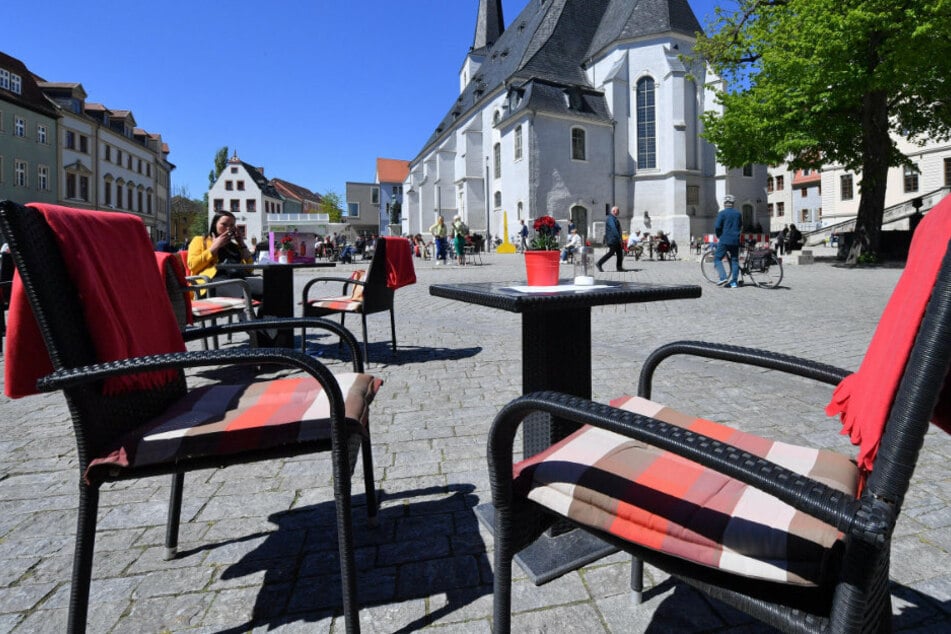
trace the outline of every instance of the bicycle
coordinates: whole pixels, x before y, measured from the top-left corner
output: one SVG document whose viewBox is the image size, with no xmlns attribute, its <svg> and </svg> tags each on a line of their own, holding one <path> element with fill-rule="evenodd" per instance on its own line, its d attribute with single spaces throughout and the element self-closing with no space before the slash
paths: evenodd
<svg viewBox="0 0 951 634">
<path fill-rule="evenodd" d="M 777 288 L 783 279 L 782 260 L 777 257 L 775 251 L 769 247 L 757 248 L 755 240 L 748 240 L 739 255 L 739 271 L 744 279 L 748 276 L 754 285 L 763 288 Z M 700 262 L 701 271 L 705 279 L 711 283 L 718 284 L 720 279 L 714 265 L 715 244 L 709 244 L 704 247 Z M 723 257 L 723 264 L 727 277 L 731 278 L 732 264 L 729 257 Z"/>
</svg>

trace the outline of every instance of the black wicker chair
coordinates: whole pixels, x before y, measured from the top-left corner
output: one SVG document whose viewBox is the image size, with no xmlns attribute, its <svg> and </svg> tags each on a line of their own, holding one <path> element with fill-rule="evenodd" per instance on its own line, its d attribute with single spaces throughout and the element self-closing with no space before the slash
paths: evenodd
<svg viewBox="0 0 951 634">
<path fill-rule="evenodd" d="M 795 632 L 879 632 L 891 630 L 891 604 L 888 590 L 891 536 L 932 417 L 951 366 L 951 248 L 946 253 L 889 413 L 874 466 L 861 494 L 845 494 L 817 478 L 804 476 L 736 447 L 653 417 L 551 392 L 528 394 L 506 405 L 495 420 L 489 438 L 488 457 L 495 513 L 495 632 L 510 632 L 512 558 L 556 521 L 566 521 L 633 555 L 631 586 L 637 603 L 642 586 L 642 561 L 646 561 L 710 595 L 780 629 Z M 813 587 L 756 579 L 729 573 L 617 537 L 617 532 L 562 518 L 563 513 L 529 499 L 531 483 L 513 476 L 513 440 L 525 417 L 539 411 L 562 420 L 608 430 L 689 461 L 776 498 L 800 512 L 841 532 L 830 550 L 822 579 Z M 672 355 L 695 355 L 781 371 L 835 385 L 850 372 L 803 359 L 746 348 L 687 341 L 665 345 L 647 358 L 640 376 L 639 395 L 649 400 L 653 375 L 659 364 Z M 569 471 L 591 470 L 568 482 L 585 488 L 586 501 L 601 492 L 631 491 L 651 509 L 670 508 L 671 497 L 657 502 L 661 494 L 636 479 L 621 481 L 592 466 L 593 457 L 554 466 Z M 689 512 L 701 518 L 699 531 L 724 518 L 716 508 L 690 507 Z M 561 487 L 563 479 L 545 480 Z M 610 458 L 617 463 L 624 459 L 615 454 Z"/>
<path fill-rule="evenodd" d="M 39 391 L 62 390 L 67 400 L 76 438 L 80 471 L 78 521 L 68 621 L 69 632 L 84 632 L 86 625 L 100 486 L 106 482 L 158 475 L 172 475 L 170 504 L 166 535 L 166 558 L 175 557 L 185 471 L 327 451 L 331 453 L 343 606 L 347 631 L 359 631 L 356 570 L 351 523 L 351 475 L 362 448 L 367 511 L 371 524 L 375 524 L 377 508 L 367 413 L 372 392 L 351 387 L 343 394 L 339 380 L 323 364 L 293 349 L 238 349 L 166 353 L 99 364 L 75 284 L 70 280 L 59 245 L 43 216 L 35 209 L 4 200 L 0 205 L 0 227 L 10 241 L 25 293 L 47 348 L 55 372 L 37 382 Z M 152 450 L 148 460 L 130 457 L 127 464 L 96 465 L 96 461 L 115 454 L 116 448 L 144 453 L 155 419 L 173 410 L 186 413 L 189 401 L 202 391 L 188 389 L 183 368 L 236 365 L 280 365 L 301 370 L 317 381 L 310 393 L 323 392 L 323 413 L 304 420 L 271 419 L 272 426 L 232 431 L 202 429 L 205 440 L 185 437 L 176 451 Z M 378 386 L 378 381 L 362 373 L 363 365 L 357 340 L 345 328 L 326 319 L 268 319 L 189 330 L 186 340 L 259 328 L 292 327 L 325 328 L 341 338 L 352 353 L 354 375 L 348 375 L 348 385 Z M 170 369 L 173 377 L 166 385 L 106 396 L 101 388 L 107 378 Z M 226 388 L 237 393 L 222 406 L 232 411 L 250 383 L 239 382 Z M 139 289 L 144 293 L 164 292 L 156 277 L 157 289 Z M 137 445 L 123 444 L 130 437 L 139 441 Z"/>
<path fill-rule="evenodd" d="M 318 317 L 340 314 L 342 325 L 348 313 L 360 314 L 362 322 L 364 357 L 369 364 L 367 341 L 367 315 L 389 310 L 391 327 L 391 342 L 393 353 L 397 350 L 395 333 L 394 290 L 387 285 L 386 257 L 386 239 L 380 236 L 377 240 L 369 266 L 364 274 L 348 278 L 323 276 L 310 279 L 306 284 L 302 292 L 303 316 Z M 317 283 L 342 283 L 341 295 L 315 298 L 310 297 L 311 288 Z M 302 352 L 306 344 L 306 331 L 302 331 Z"/>
</svg>

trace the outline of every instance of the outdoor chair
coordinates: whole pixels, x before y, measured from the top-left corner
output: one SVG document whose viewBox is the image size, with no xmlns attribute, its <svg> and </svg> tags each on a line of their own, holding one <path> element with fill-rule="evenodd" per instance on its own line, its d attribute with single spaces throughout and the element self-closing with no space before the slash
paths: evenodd
<svg viewBox="0 0 951 634">
<path fill-rule="evenodd" d="M 370 404 L 382 381 L 364 373 L 358 341 L 341 325 L 322 319 L 265 319 L 198 329 L 181 335 L 142 221 L 130 214 L 67 209 L 50 205 L 23 206 L 5 200 L 0 203 L 0 228 L 10 241 L 19 275 L 15 280 L 11 302 L 5 388 L 8 396 L 19 397 L 42 391 L 62 390 L 67 401 L 76 438 L 79 469 L 79 507 L 68 621 L 69 632 L 85 631 L 93 560 L 99 490 L 103 483 L 157 475 L 171 475 L 171 493 L 165 543 L 167 560 L 176 555 L 185 472 L 319 452 L 329 452 L 332 468 L 343 607 L 347 631 L 359 631 L 356 570 L 351 521 L 351 475 L 361 448 L 369 523 L 375 524 L 377 511 L 368 417 Z M 216 333 L 279 327 L 324 328 L 342 339 L 352 355 L 352 372 L 335 375 L 319 361 L 291 349 L 253 348 L 187 352 L 184 342 Z M 245 365 L 247 379 L 233 379 L 189 389 L 184 369 Z M 283 378 L 258 381 L 252 368 L 264 364 L 303 371 Z M 123 243 L 123 267 L 101 267 L 98 250 Z M 133 283 L 140 291 L 138 303 L 126 302 L 112 288 Z"/>
<path fill-rule="evenodd" d="M 389 310 L 390 318 L 392 351 L 397 352 L 395 329 L 394 298 L 396 289 L 416 282 L 409 241 L 403 238 L 391 237 L 379 237 L 376 242 L 373 257 L 366 271 L 356 271 L 349 277 L 317 277 L 307 281 L 302 293 L 303 315 L 307 317 L 320 317 L 339 313 L 342 325 L 347 314 L 359 314 L 362 321 L 364 356 L 369 363 L 367 328 L 367 315 Z M 318 283 L 342 283 L 342 289 L 339 295 L 310 298 L 311 289 Z M 306 331 L 302 331 L 301 344 L 302 352 L 306 345 Z"/>
<path fill-rule="evenodd" d="M 220 319 L 225 319 L 228 323 L 254 319 L 254 309 L 260 305 L 260 301 L 252 299 L 250 285 L 242 279 L 226 279 L 214 280 L 204 275 L 192 275 L 187 264 L 187 251 L 178 251 L 177 255 L 184 269 L 185 282 L 189 287 L 191 294 L 190 308 L 191 316 L 187 323 L 204 324 L 208 322 L 215 323 Z M 242 297 L 217 296 L 214 289 L 223 287 L 240 288 Z M 212 337 L 213 347 L 218 348 L 218 337 Z M 203 347 L 208 348 L 207 339 L 202 339 Z"/>
<path fill-rule="evenodd" d="M 640 601 L 644 560 L 708 594 L 781 630 L 797 632 L 879 632 L 891 630 L 889 575 L 891 537 L 931 420 L 951 433 L 951 196 L 926 216 L 914 238 L 906 268 L 888 304 L 860 369 L 856 373 L 794 357 L 741 347 L 689 341 L 667 344 L 650 355 L 641 370 L 637 397 L 621 397 L 607 405 L 553 392 L 530 393 L 506 405 L 496 418 L 489 436 L 488 457 L 495 515 L 495 633 L 510 632 L 512 557 L 559 519 L 633 555 L 631 583 L 636 603 Z M 842 415 L 844 428 L 859 447 L 857 461 L 831 451 L 772 441 L 650 402 L 653 374 L 662 361 L 674 355 L 690 355 L 757 366 L 838 386 L 825 413 Z M 513 465 L 513 441 L 525 416 L 540 412 L 581 427 L 547 450 Z"/>
</svg>

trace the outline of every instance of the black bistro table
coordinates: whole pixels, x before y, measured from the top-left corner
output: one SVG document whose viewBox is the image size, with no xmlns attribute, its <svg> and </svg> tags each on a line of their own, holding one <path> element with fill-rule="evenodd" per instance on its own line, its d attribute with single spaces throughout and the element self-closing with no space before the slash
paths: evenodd
<svg viewBox="0 0 951 634">
<path fill-rule="evenodd" d="M 217 269 L 225 271 L 238 271 L 251 272 L 260 269 L 263 279 L 263 291 L 259 313 L 260 317 L 293 317 L 295 304 L 294 291 L 294 271 L 300 269 L 336 267 L 336 262 L 290 263 L 266 262 L 268 263 L 238 264 L 218 264 Z M 266 332 L 267 336 L 259 337 L 258 344 L 276 347 L 294 347 L 294 335 L 292 328 Z"/>
<path fill-rule="evenodd" d="M 561 285 L 558 291 L 533 292 L 520 283 L 483 283 L 437 284 L 430 286 L 430 295 L 522 314 L 522 394 L 543 390 L 554 390 L 587 399 L 591 399 L 591 308 L 597 306 L 696 298 L 702 294 L 700 285 L 676 285 L 599 281 L 592 287 Z M 537 586 L 613 552 L 615 548 L 583 531 L 571 530 L 568 523 L 558 523 L 538 540 L 516 556 L 516 560 Z M 537 412 L 528 417 L 522 427 L 524 457 L 535 455 L 574 432 L 579 425 Z M 489 527 L 494 527 L 494 511 L 490 503 L 477 507 L 476 512 Z"/>
</svg>

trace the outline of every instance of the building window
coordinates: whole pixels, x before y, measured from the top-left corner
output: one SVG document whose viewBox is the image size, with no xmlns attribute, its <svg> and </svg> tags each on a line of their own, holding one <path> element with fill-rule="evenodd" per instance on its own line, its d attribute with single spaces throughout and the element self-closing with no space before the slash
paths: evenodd
<svg viewBox="0 0 951 634">
<path fill-rule="evenodd" d="M 742 175 L 745 177 L 752 177 L 753 175 L 753 166 L 751 165 L 745 165 L 742 169 Z"/>
<path fill-rule="evenodd" d="M 117 182 L 115 186 L 116 200 L 116 208 L 120 210 L 123 206 L 123 199 L 122 192 L 123 192 L 121 183 Z"/>
<path fill-rule="evenodd" d="M 571 159 L 574 160 L 582 161 L 586 160 L 586 134 L 584 129 L 580 128 L 571 128 Z"/>
<path fill-rule="evenodd" d="M 66 130 L 65 133 L 64 147 L 67 149 L 75 149 L 75 135 L 71 130 Z"/>
<path fill-rule="evenodd" d="M 137 191 L 137 205 L 138 209 L 141 213 L 144 207 L 143 202 L 144 202 L 143 197 L 143 192 L 141 191 Z"/>
<path fill-rule="evenodd" d="M 841 200 L 853 200 L 853 176 L 850 174 L 840 176 L 840 184 Z"/>
<path fill-rule="evenodd" d="M 767 213 L 769 217 L 773 217 L 774 213 L 774 206 L 772 203 L 768 203 L 767 206 Z"/>
<path fill-rule="evenodd" d="M 919 187 L 918 180 L 918 173 L 917 168 L 910 166 L 904 166 L 904 192 L 908 193 L 913 192 L 917 192 Z"/>
<path fill-rule="evenodd" d="M 248 213 L 256 213 L 256 199 L 247 199 L 246 204 L 246 208 Z"/>
<path fill-rule="evenodd" d="M 774 190 L 774 180 L 772 176 L 768 174 L 767 179 L 767 193 L 772 193 Z"/>
<path fill-rule="evenodd" d="M 10 89 L 10 73 L 8 70 L 0 68 L 0 88 L 8 90 Z"/>
<path fill-rule="evenodd" d="M 120 166 L 121 166 L 122 162 L 122 152 L 121 150 L 117 148 L 116 153 L 116 164 Z"/>
<path fill-rule="evenodd" d="M 522 201 L 517 202 L 517 216 L 520 220 L 523 216 L 524 210 L 524 206 Z"/>
<path fill-rule="evenodd" d="M 235 214 L 240 212 L 240 200 L 236 199 L 230 199 L 230 211 Z"/>
<path fill-rule="evenodd" d="M 43 165 L 37 166 L 37 186 L 40 191 L 49 191 L 49 168 Z"/>
<path fill-rule="evenodd" d="M 10 89 L 13 93 L 17 94 L 21 94 L 22 86 L 21 78 L 18 74 L 10 73 Z"/>
<path fill-rule="evenodd" d="M 359 217 L 359 203 L 353 202 L 349 202 L 347 205 L 347 216 L 350 217 L 355 217 L 353 218 Z"/>
<path fill-rule="evenodd" d="M 129 211 L 134 211 L 133 206 L 134 202 L 133 201 L 133 184 L 128 182 L 127 189 L 127 194 L 126 199 Z M 138 210 L 141 211 L 141 209 Z"/>
<path fill-rule="evenodd" d="M 14 135 L 18 137 L 26 137 L 26 124 L 25 119 L 19 117 L 15 117 L 15 122 Z"/>
<path fill-rule="evenodd" d="M 37 142 L 41 144 L 47 144 L 48 140 L 47 133 L 47 126 L 38 124 L 37 127 Z"/>
<path fill-rule="evenodd" d="M 106 161 L 110 161 L 111 163 L 111 146 L 105 143 L 104 148 L 104 160 Z"/>
<path fill-rule="evenodd" d="M 127 169 L 132 170 L 132 155 L 130 154 L 128 155 L 127 156 Z"/>
<path fill-rule="evenodd" d="M 225 183 L 225 189 L 228 191 L 232 191 L 234 188 L 233 183 L 234 182 L 230 180 L 226 180 Z"/>
<path fill-rule="evenodd" d="M 147 209 L 147 213 L 151 215 L 153 212 L 153 203 L 152 196 L 151 192 L 146 195 Z"/>
<path fill-rule="evenodd" d="M 944 166 L 944 186 L 951 186 L 951 158 L 945 158 L 943 162 Z"/>
<path fill-rule="evenodd" d="M 150 163 L 146 163 L 146 176 L 150 178 L 151 176 L 151 165 Z"/>
<path fill-rule="evenodd" d="M 380 192 L 379 188 L 375 187 L 371 189 L 371 204 L 379 205 L 380 201 Z"/>
<path fill-rule="evenodd" d="M 214 199 L 213 204 L 213 208 L 216 213 L 222 210 L 223 208 L 223 199 Z"/>
<path fill-rule="evenodd" d="M 784 203 L 779 201 L 776 205 L 776 217 L 780 217 L 784 216 Z"/>
<path fill-rule="evenodd" d="M 72 173 L 66 173 L 66 199 L 75 199 L 77 190 L 76 175 Z"/>
<path fill-rule="evenodd" d="M 520 160 L 522 157 L 522 126 L 520 125 L 515 128 L 514 145 L 514 160 Z"/>
<path fill-rule="evenodd" d="M 688 185 L 686 188 L 686 205 L 699 205 L 700 201 L 700 187 L 696 185 Z"/>
<path fill-rule="evenodd" d="M 496 143 L 493 148 L 493 174 L 496 179 L 501 178 L 501 147 L 500 143 Z"/>
<path fill-rule="evenodd" d="M 142 174 L 143 168 L 143 164 L 141 159 L 137 159 L 137 173 Z"/>
<path fill-rule="evenodd" d="M 230 169 L 230 173 L 232 174 L 236 174 L 238 173 L 238 169 L 235 167 L 231 167 Z"/>
<path fill-rule="evenodd" d="M 239 191 L 244 191 L 245 189 L 245 182 L 242 180 L 240 180 L 236 182 L 238 192 Z"/>
<path fill-rule="evenodd" d="M 24 187 L 28 187 L 28 181 L 27 174 L 28 166 L 25 161 L 15 160 L 15 178 L 14 182 L 15 186 Z"/>
<path fill-rule="evenodd" d="M 79 176 L 79 198 L 84 201 L 89 202 L 89 176 Z"/>
<path fill-rule="evenodd" d="M 801 197 L 804 198 L 808 196 L 808 193 L 807 188 L 802 188 L 801 191 Z"/>
<path fill-rule="evenodd" d="M 775 180 L 776 188 L 775 186 L 776 191 L 780 191 L 784 190 L 784 176 L 776 176 Z"/>
<path fill-rule="evenodd" d="M 656 168 L 656 137 L 655 90 L 653 78 L 645 77 L 638 81 L 636 88 L 637 134 L 637 168 L 642 169 L 649 169 Z"/>
<path fill-rule="evenodd" d="M 104 203 L 106 207 L 111 206 L 112 202 L 112 183 L 107 181 L 104 185 L 103 189 L 104 197 Z"/>
<path fill-rule="evenodd" d="M 79 150 L 81 153 L 88 154 L 88 138 L 84 135 L 79 135 Z"/>
<path fill-rule="evenodd" d="M 496 191 L 494 194 L 494 207 L 497 209 L 501 208 L 502 204 L 502 195 L 500 191 Z"/>
</svg>

